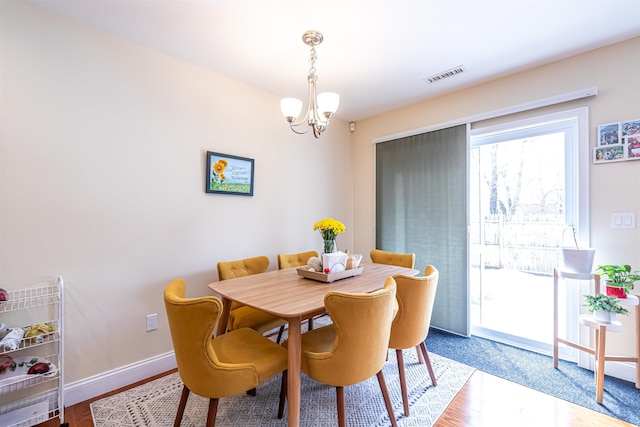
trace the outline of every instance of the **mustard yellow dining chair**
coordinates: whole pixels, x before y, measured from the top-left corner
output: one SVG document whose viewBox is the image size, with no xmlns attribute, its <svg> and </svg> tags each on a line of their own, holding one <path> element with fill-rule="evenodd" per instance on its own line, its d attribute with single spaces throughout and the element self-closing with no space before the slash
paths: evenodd
<svg viewBox="0 0 640 427">
<path fill-rule="evenodd" d="M 318 252 L 314 251 L 309 251 L 305 252 L 291 254 L 278 254 L 278 269 L 282 269 L 302 266 L 307 265 L 309 258 L 314 257 L 318 257 Z"/>
<path fill-rule="evenodd" d="M 406 253 L 408 254 L 390 252 L 377 249 L 373 249 L 370 253 L 370 257 L 373 263 L 392 265 L 409 268 L 414 268 L 415 260 L 415 253 Z"/>
<path fill-rule="evenodd" d="M 247 327 L 256 330 L 257 332 L 264 333 L 273 329 L 280 327 L 277 342 L 280 341 L 283 331 L 287 321 L 260 310 L 234 302 L 232 302 L 227 329 L 231 331 L 241 328 Z M 269 265 L 269 258 L 265 256 L 259 256 L 240 260 L 219 262 L 217 264 L 219 280 L 226 280 L 266 272 Z"/>
<path fill-rule="evenodd" d="M 425 268 L 424 276 L 419 277 L 400 275 L 394 276 L 397 286 L 397 296 L 398 310 L 391 326 L 389 348 L 394 349 L 397 357 L 402 396 L 405 415 L 409 417 L 409 407 L 403 354 L 403 350 L 415 347 L 418 353 L 422 355 L 428 370 L 433 386 L 437 385 L 436 379 L 426 346 L 425 341 L 429 331 L 434 302 L 438 283 L 439 273 L 435 267 L 429 265 Z"/>
<path fill-rule="evenodd" d="M 385 282 L 384 289 L 372 293 L 354 294 L 333 291 L 326 294 L 324 299 L 327 312 L 333 320 L 333 324 L 315 329 L 301 335 L 301 369 L 308 376 L 316 381 L 335 387 L 337 401 L 338 423 L 340 427 L 346 427 L 344 399 L 344 387 L 362 382 L 376 374 L 390 419 L 391 425 L 397 426 L 387 387 L 382 370 L 387 355 L 396 289 L 395 279 L 388 277 Z"/>
<path fill-rule="evenodd" d="M 184 385 L 174 425 L 179 426 L 181 422 L 190 392 L 210 399 L 206 426 L 214 426 L 219 398 L 230 396 L 256 388 L 261 383 L 282 372 L 282 379 L 278 417 L 282 417 L 284 410 L 284 401 L 286 389 L 287 349 L 271 341 L 252 329 L 242 328 L 213 338 L 214 329 L 223 309 L 221 300 L 213 296 L 194 298 L 185 298 L 186 286 L 184 280 L 176 279 L 164 289 L 164 299 L 179 375 Z"/>
<path fill-rule="evenodd" d="M 318 257 L 318 252 L 314 251 L 308 251 L 306 252 L 297 253 L 291 254 L 278 254 L 278 269 L 283 269 L 303 266 L 307 265 L 309 258 L 314 257 Z M 308 330 L 313 330 L 313 317 L 308 319 Z M 280 332 L 279 334 L 278 343 L 281 336 Z"/>
</svg>

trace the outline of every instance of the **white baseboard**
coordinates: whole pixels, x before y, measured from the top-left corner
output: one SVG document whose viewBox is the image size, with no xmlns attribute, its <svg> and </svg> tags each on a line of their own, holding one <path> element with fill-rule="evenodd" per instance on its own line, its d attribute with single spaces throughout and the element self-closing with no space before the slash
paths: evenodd
<svg viewBox="0 0 640 427">
<path fill-rule="evenodd" d="M 110 371 L 101 374 L 68 384 L 64 385 L 64 406 L 70 406 L 142 380 L 176 368 L 176 362 L 174 352 L 169 352 Z"/>
<path fill-rule="evenodd" d="M 620 379 L 634 383 L 636 382 L 636 369 L 640 369 L 640 367 L 636 368 L 636 364 L 631 362 L 621 362 L 605 361 L 605 375 L 611 376 Z M 595 360 L 593 356 L 589 355 L 587 357 L 587 363 L 580 364 L 581 367 L 594 371 L 595 367 Z"/>
<path fill-rule="evenodd" d="M 640 366 L 636 367 L 636 363 L 630 362 L 623 362 L 605 361 L 605 375 L 611 376 L 620 379 L 634 383 L 636 382 L 636 369 L 640 369 Z M 577 363 L 579 367 L 593 371 L 595 371 L 595 357 L 585 352 L 579 352 Z"/>
</svg>

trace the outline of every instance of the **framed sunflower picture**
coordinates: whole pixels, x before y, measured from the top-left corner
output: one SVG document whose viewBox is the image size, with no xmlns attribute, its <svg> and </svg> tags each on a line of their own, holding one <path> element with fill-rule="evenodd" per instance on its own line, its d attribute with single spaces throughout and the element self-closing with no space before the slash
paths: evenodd
<svg viewBox="0 0 640 427">
<path fill-rule="evenodd" d="M 207 151 L 206 177 L 205 184 L 206 193 L 217 193 L 249 196 L 253 196 L 254 186 L 254 159 Z"/>
</svg>

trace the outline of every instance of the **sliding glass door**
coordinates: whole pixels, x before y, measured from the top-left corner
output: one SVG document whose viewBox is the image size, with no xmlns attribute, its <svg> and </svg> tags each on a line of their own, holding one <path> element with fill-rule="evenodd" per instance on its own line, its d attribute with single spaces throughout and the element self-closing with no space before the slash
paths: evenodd
<svg viewBox="0 0 640 427">
<path fill-rule="evenodd" d="M 449 128 L 376 144 L 376 246 L 384 250 L 416 253 L 416 268 L 423 269 L 427 263 L 434 265 L 441 271 L 432 325 L 464 335 L 473 334 L 550 354 L 553 335 L 553 269 L 560 266 L 560 247 L 574 244 L 570 226 L 574 226 L 581 246 L 588 247 L 588 109 L 580 108 L 519 121 L 484 127 L 477 123 Z M 577 316 L 580 310 L 579 286 L 565 286 L 560 297 L 560 335 L 578 342 Z M 573 349 L 561 350 L 561 357 L 574 358 Z"/>
<path fill-rule="evenodd" d="M 576 177 L 578 124 L 576 117 L 550 119 L 546 117 L 524 123 L 513 123 L 491 129 L 473 130 L 471 138 L 470 166 L 470 276 L 472 333 L 534 350 L 548 352 L 553 341 L 553 292 L 552 281 L 553 269 L 560 265 L 560 248 L 572 238 L 569 225 L 579 225 L 577 204 L 579 189 Z M 562 301 L 576 301 L 575 291 L 568 287 Z M 567 316 L 574 316 L 577 309 L 572 308 L 570 314 L 563 310 L 562 325 L 566 325 Z M 566 337 L 568 331 L 564 327 L 560 334 Z"/>
</svg>

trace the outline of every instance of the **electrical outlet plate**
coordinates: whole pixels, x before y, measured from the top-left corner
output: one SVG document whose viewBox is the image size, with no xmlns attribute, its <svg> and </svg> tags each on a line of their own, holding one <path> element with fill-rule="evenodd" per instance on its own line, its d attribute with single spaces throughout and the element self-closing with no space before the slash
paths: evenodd
<svg viewBox="0 0 640 427">
<path fill-rule="evenodd" d="M 150 314 L 146 316 L 146 330 L 147 332 L 155 330 L 157 330 L 157 314 Z"/>
</svg>

